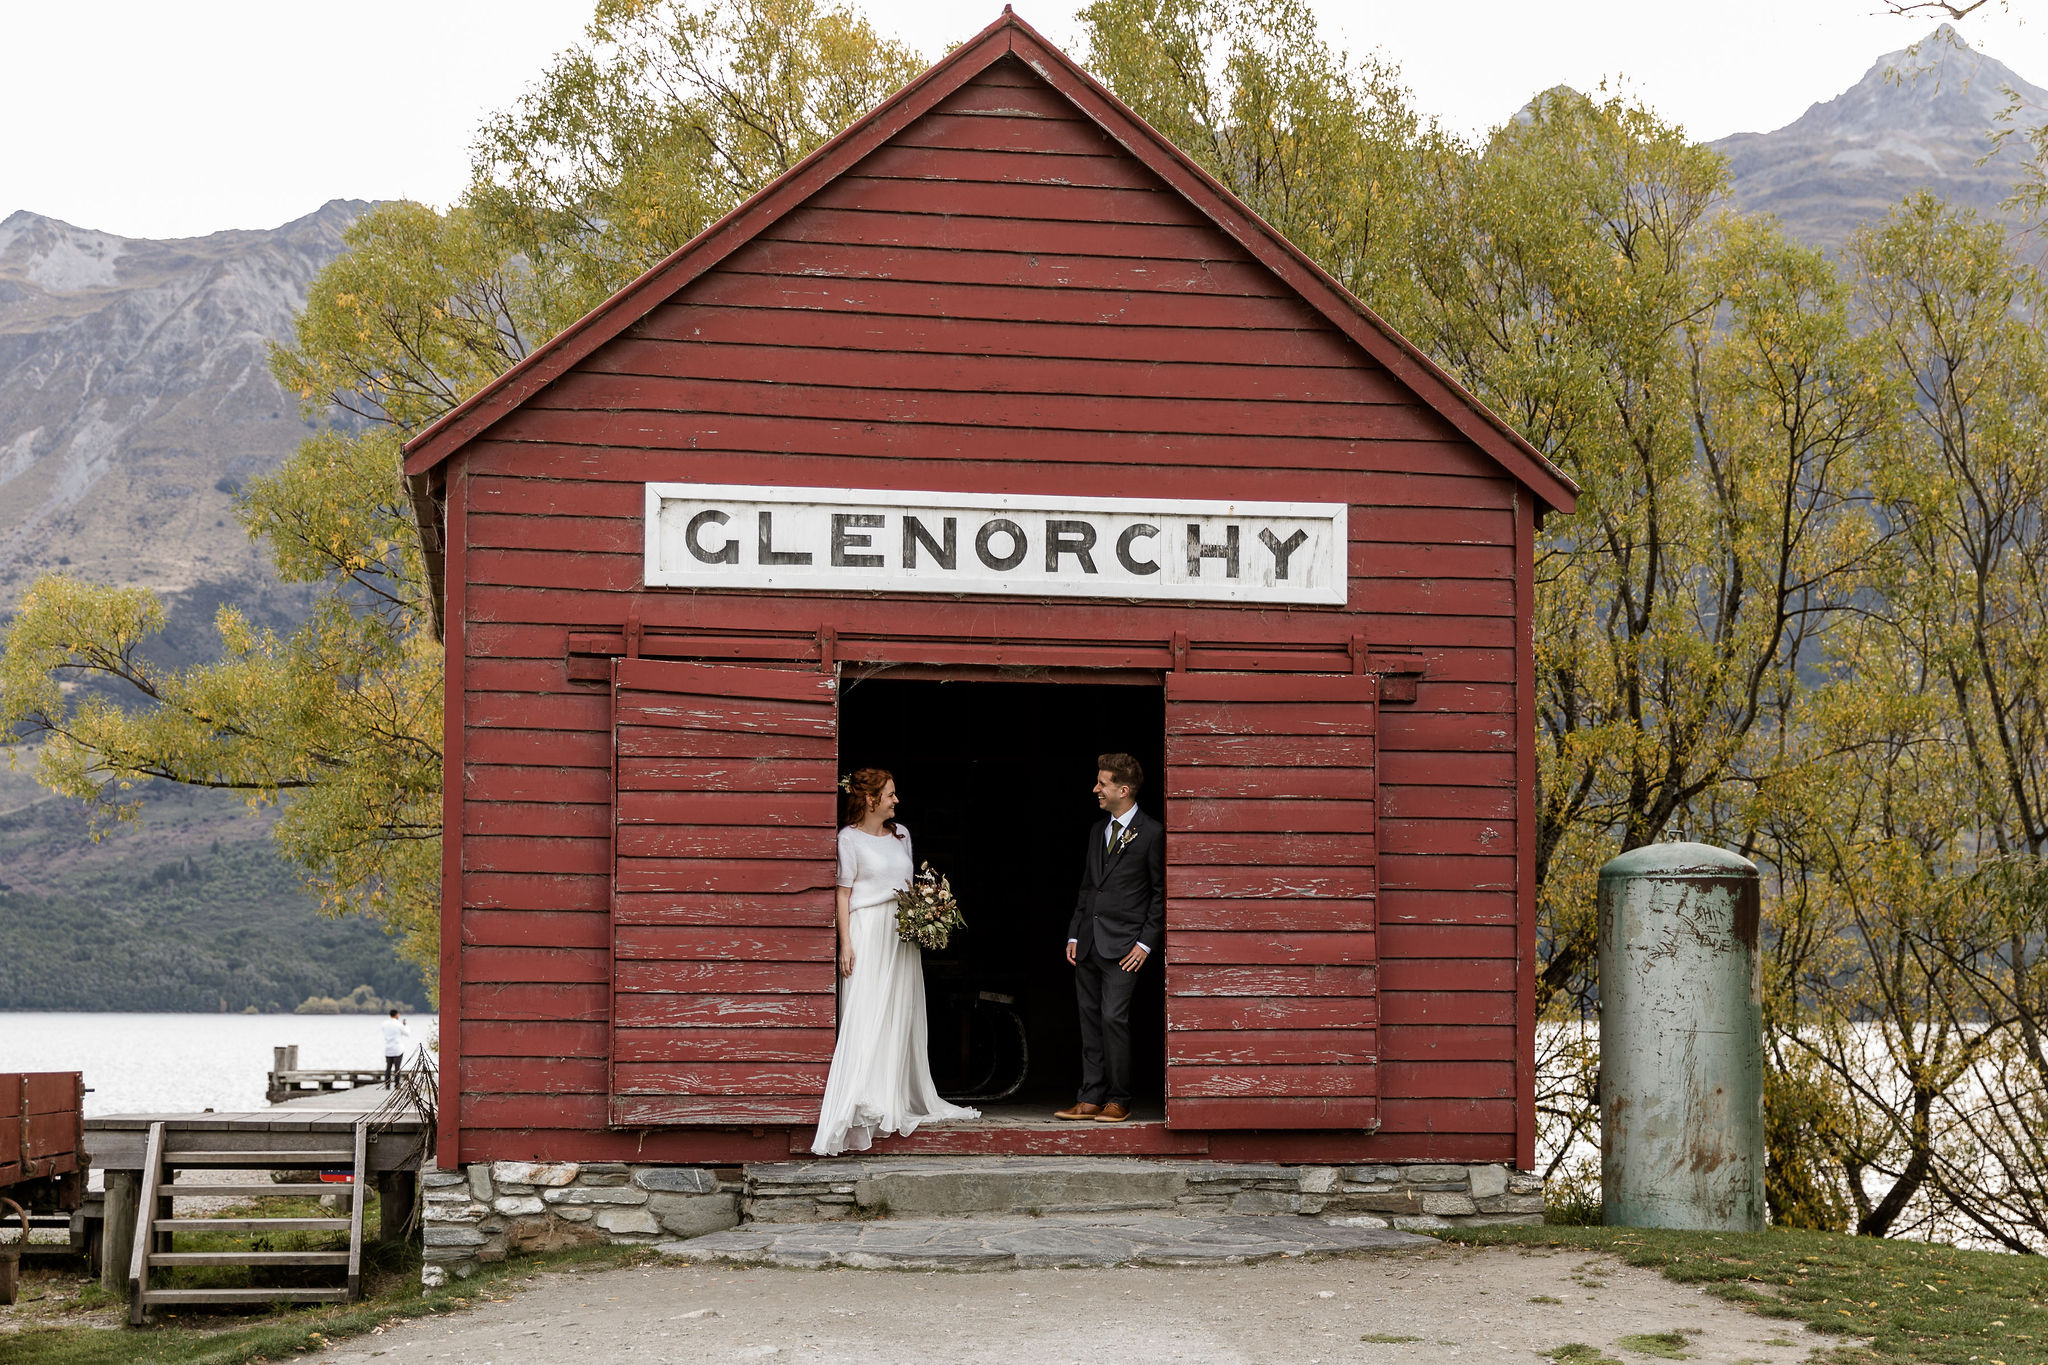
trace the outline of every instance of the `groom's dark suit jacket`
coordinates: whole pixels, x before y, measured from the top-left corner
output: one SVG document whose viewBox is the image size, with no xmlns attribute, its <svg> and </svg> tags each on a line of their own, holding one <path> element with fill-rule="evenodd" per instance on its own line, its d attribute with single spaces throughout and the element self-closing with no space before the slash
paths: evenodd
<svg viewBox="0 0 2048 1365">
<path fill-rule="evenodd" d="M 1122 958 L 1136 942 L 1144 942 L 1155 955 L 1163 945 L 1165 896 L 1163 827 L 1141 810 L 1134 810 L 1129 826 L 1130 842 L 1112 854 L 1106 850 L 1108 816 L 1094 825 L 1068 937 L 1086 945 L 1092 932 L 1097 953 L 1107 958 Z"/>
</svg>

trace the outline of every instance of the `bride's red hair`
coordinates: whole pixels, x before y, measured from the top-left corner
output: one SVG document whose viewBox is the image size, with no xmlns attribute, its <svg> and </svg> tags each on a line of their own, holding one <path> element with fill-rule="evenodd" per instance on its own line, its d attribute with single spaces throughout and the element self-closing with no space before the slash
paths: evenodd
<svg viewBox="0 0 2048 1365">
<path fill-rule="evenodd" d="M 893 781 L 893 775 L 887 770 L 874 767 L 856 769 L 842 783 L 842 825 L 858 825 L 875 806 L 887 785 Z M 891 818 L 882 823 L 891 834 L 897 833 L 896 822 Z"/>
</svg>

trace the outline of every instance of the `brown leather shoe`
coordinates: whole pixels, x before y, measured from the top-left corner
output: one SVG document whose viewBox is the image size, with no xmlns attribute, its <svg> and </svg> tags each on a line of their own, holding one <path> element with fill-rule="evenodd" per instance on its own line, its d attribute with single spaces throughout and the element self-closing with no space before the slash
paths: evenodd
<svg viewBox="0 0 2048 1365">
<path fill-rule="evenodd" d="M 1111 1103 L 1102 1108 L 1094 1117 L 1097 1122 L 1118 1123 L 1125 1121 L 1130 1117 L 1130 1113 L 1123 1105 Z"/>
<path fill-rule="evenodd" d="M 1069 1108 L 1056 1113 L 1054 1117 L 1064 1120 L 1083 1120 L 1096 1118 L 1103 1112 L 1101 1106 L 1085 1102 L 1077 1102 Z"/>
</svg>

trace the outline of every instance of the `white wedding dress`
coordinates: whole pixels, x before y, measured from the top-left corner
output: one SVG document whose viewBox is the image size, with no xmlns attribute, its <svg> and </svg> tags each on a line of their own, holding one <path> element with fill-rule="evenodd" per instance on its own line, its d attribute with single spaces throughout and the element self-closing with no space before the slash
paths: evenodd
<svg viewBox="0 0 2048 1365">
<path fill-rule="evenodd" d="M 895 920 L 895 894 L 910 883 L 914 868 L 908 831 L 899 824 L 897 834 L 868 835 L 849 825 L 838 832 L 838 886 L 850 888 L 850 942 L 854 957 L 853 973 L 839 979 L 838 1033 L 812 1151 L 822 1156 L 869 1149 L 876 1134 L 909 1134 L 925 1123 L 979 1118 L 978 1110 L 950 1104 L 940 1098 L 930 1077 L 924 985 L 919 949 L 898 937 Z"/>
</svg>

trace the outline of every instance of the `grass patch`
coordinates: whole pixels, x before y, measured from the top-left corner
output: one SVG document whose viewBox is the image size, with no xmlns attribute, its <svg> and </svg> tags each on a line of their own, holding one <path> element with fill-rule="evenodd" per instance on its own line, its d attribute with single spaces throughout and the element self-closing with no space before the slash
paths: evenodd
<svg viewBox="0 0 2048 1365">
<path fill-rule="evenodd" d="M 1381 1344 L 1394 1344 L 1413 1343 L 1423 1339 L 1417 1336 L 1396 1334 L 1371 1333 L 1360 1336 L 1362 1342 Z"/>
<path fill-rule="evenodd" d="M 418 1250 L 384 1252 L 372 1265 L 366 1243 L 365 1298 L 355 1304 L 160 1313 L 161 1321 L 148 1328 L 108 1330 L 106 1307 L 112 1307 L 95 1284 L 81 1288 L 75 1272 L 37 1271 L 35 1278 L 50 1295 L 62 1287 L 77 1317 L 92 1317 L 92 1325 L 53 1325 L 0 1336 L 0 1360 L 9 1365 L 246 1365 L 283 1359 L 409 1319 L 461 1311 L 480 1301 L 507 1297 L 523 1278 L 542 1271 L 600 1269 L 648 1260 L 645 1248 L 600 1245 L 521 1258 L 481 1268 L 474 1276 L 430 1292 L 420 1288 Z"/>
<path fill-rule="evenodd" d="M 1565 1248 L 1607 1254 L 1632 1266 L 1654 1269 L 1768 1317 L 1802 1322 L 1818 1331 L 1859 1338 L 1867 1349 L 1900 1361 L 1945 1365 L 2048 1365 L 2048 1274 L 2041 1259 L 1923 1243 L 1779 1229 L 1753 1235 L 1617 1228 L 1546 1226 L 1455 1229 L 1438 1235 L 1458 1244 Z"/>
<path fill-rule="evenodd" d="M 1582 1226 L 1598 1226 L 1602 1224 L 1603 1204 L 1598 1172 L 1594 1171 L 1589 1179 L 1582 1173 L 1576 1176 L 1553 1177 L 1547 1184 L 1544 1223 L 1551 1225 Z"/>
<path fill-rule="evenodd" d="M 1624 1335 L 1613 1343 L 1617 1348 L 1635 1353 L 1675 1360 L 1691 1359 L 1693 1355 L 1685 1348 L 1690 1344 L 1687 1333 L 1675 1330 L 1665 1332 Z"/>
<path fill-rule="evenodd" d="M 1541 1354 L 1561 1365 L 1623 1365 L 1620 1361 L 1603 1353 L 1599 1348 L 1582 1343 L 1568 1343 Z"/>
<path fill-rule="evenodd" d="M 1553 1296 L 1539 1295 L 1530 1297 L 1528 1301 L 1533 1304 L 1558 1305 L 1563 1303 L 1563 1299 Z"/>
</svg>

